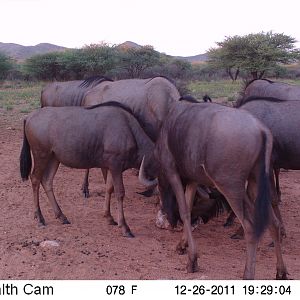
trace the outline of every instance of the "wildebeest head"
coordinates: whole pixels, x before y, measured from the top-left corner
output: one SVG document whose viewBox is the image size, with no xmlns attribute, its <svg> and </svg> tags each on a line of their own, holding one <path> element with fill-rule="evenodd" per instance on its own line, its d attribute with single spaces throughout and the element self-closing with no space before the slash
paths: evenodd
<svg viewBox="0 0 300 300">
<path fill-rule="evenodd" d="M 230 207 L 226 199 L 217 189 L 213 188 L 207 188 L 199 186 L 195 195 L 192 209 L 191 220 L 192 224 L 196 224 L 199 220 L 205 224 L 210 220 L 215 217 L 217 217 L 225 211 L 229 211 Z M 182 222 L 180 217 L 178 204 L 174 193 L 169 184 L 164 178 L 163 176 L 159 176 L 159 189 L 161 198 L 162 210 L 166 215 L 169 222 L 172 227 L 175 227 L 177 224 Z M 185 187 L 185 183 L 183 179 L 183 184 Z"/>
</svg>

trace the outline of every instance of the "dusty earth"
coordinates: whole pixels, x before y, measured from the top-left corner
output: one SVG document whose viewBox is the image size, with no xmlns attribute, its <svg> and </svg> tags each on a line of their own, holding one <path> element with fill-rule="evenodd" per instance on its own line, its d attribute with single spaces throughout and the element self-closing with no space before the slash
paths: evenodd
<svg viewBox="0 0 300 300">
<path fill-rule="evenodd" d="M 228 229 L 222 226 L 227 215 L 225 215 L 211 221 L 205 225 L 201 225 L 193 232 L 198 248 L 200 272 L 188 274 L 185 268 L 187 257 L 175 254 L 175 247 L 181 233 L 155 228 L 155 217 L 158 209 L 156 197 L 144 198 L 135 192 L 144 190 L 132 171 L 126 171 L 125 176 L 126 199 L 124 204 L 127 221 L 136 237 L 131 239 L 122 237 L 120 229 L 115 226 L 107 225 L 103 217 L 104 183 L 99 170 L 92 170 L 90 185 L 91 197 L 87 200 L 83 199 L 80 189 L 84 171 L 71 169 L 60 166 L 54 182 L 56 196 L 64 213 L 71 220 L 71 225 L 61 225 L 55 218 L 44 193 L 41 188 L 41 207 L 47 223 L 46 228 L 39 228 L 33 218 L 33 205 L 31 185 L 29 181 L 23 183 L 20 178 L 18 161 L 22 138 L 22 115 L 0 111 L 0 264 L 0 279 L 241 279 L 245 260 L 245 242 L 228 238 L 238 227 L 238 222 Z M 300 197 L 300 171 L 288 171 L 281 174 L 283 201 L 281 208 L 288 235 L 284 241 L 283 250 L 284 257 L 291 279 L 300 279 L 300 215 L 299 211 Z M 270 236 L 266 233 L 260 243 L 257 258 L 256 279 L 275 279 L 275 256 L 273 248 L 268 247 Z M 45 240 L 57 241 L 58 246 L 42 247 Z M 112 208 L 113 216 L 117 216 L 116 203 L 113 198 Z"/>
</svg>

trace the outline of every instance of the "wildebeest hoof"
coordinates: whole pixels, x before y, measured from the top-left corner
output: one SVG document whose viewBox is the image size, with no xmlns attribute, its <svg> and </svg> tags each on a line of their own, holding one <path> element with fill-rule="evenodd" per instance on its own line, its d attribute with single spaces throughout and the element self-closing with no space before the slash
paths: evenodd
<svg viewBox="0 0 300 300">
<path fill-rule="evenodd" d="M 71 224 L 65 215 L 61 214 L 58 216 L 57 217 L 60 221 L 61 223 L 65 225 L 66 224 Z"/>
<path fill-rule="evenodd" d="M 119 224 L 113 220 L 115 219 L 108 219 L 108 224 L 111 225 L 115 226 Z"/>
<path fill-rule="evenodd" d="M 135 237 L 132 233 L 131 231 L 127 231 L 123 233 L 123 236 L 129 238 L 134 238 Z"/>
<path fill-rule="evenodd" d="M 241 235 L 240 233 L 236 233 L 230 236 L 231 239 L 242 240 L 244 239 L 244 235 Z"/>
<path fill-rule="evenodd" d="M 119 224 L 116 222 L 115 221 L 111 215 L 104 215 L 104 218 L 106 218 L 108 226 L 109 225 L 114 225 L 114 226 Z"/>
<path fill-rule="evenodd" d="M 236 239 L 240 240 L 244 239 L 244 231 L 242 227 L 238 227 L 240 228 L 236 231 L 236 233 L 231 236 L 231 239 Z"/>
<path fill-rule="evenodd" d="M 277 271 L 276 278 L 276 280 L 288 280 L 289 278 L 287 276 L 288 273 L 286 272 L 281 272 Z"/>
<path fill-rule="evenodd" d="M 62 222 L 62 224 L 71 224 L 71 223 L 66 217 Z"/>
<path fill-rule="evenodd" d="M 45 221 L 44 217 L 39 213 L 35 213 L 34 215 L 34 219 L 37 219 L 38 223 L 38 226 L 41 227 L 45 227 L 46 224 Z"/>
<path fill-rule="evenodd" d="M 83 194 L 84 198 L 89 198 L 89 190 L 85 191 L 86 190 L 83 190 Z"/>
<path fill-rule="evenodd" d="M 136 193 L 146 197 L 150 197 L 154 195 L 157 195 L 158 193 L 156 190 L 156 186 L 153 187 L 148 189 L 142 192 L 138 192 Z"/>
<path fill-rule="evenodd" d="M 225 227 L 231 227 L 233 225 L 234 221 L 230 220 L 228 220 L 222 225 Z"/>
<path fill-rule="evenodd" d="M 198 262 L 197 264 L 197 259 L 193 260 L 195 261 L 189 261 L 187 265 L 187 272 L 190 273 L 198 272 L 199 271 Z"/>
<path fill-rule="evenodd" d="M 187 252 L 187 247 L 183 246 L 181 243 L 176 246 L 176 250 L 177 254 L 182 255 L 186 254 Z"/>
</svg>

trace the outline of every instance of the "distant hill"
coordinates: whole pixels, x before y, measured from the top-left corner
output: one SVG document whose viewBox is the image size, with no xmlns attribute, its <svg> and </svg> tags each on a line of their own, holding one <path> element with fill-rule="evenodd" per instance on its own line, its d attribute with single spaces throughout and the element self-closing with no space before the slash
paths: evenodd
<svg viewBox="0 0 300 300">
<path fill-rule="evenodd" d="M 199 55 L 183 57 L 179 56 L 176 56 L 176 58 L 186 60 L 190 62 L 191 63 L 199 63 L 204 62 L 208 60 L 208 55 L 206 54 L 199 54 Z"/>
<path fill-rule="evenodd" d="M 140 49 L 142 46 L 136 43 L 129 41 L 127 41 L 123 43 L 118 45 L 118 46 L 116 47 L 125 49 L 132 48 Z"/>
<path fill-rule="evenodd" d="M 1 43 L 0 41 L 0 52 L 4 53 L 9 56 L 17 60 L 24 60 L 34 55 L 39 54 L 45 54 L 51 52 L 63 51 L 69 48 L 59 46 L 48 43 L 41 43 L 37 45 L 33 46 L 25 46 L 17 44 L 11 43 Z"/>
<path fill-rule="evenodd" d="M 0 52 L 4 53 L 9 56 L 17 60 L 21 61 L 26 59 L 34 55 L 60 51 L 64 51 L 69 48 L 48 43 L 41 43 L 37 45 L 33 46 L 25 46 L 17 44 L 11 43 L 0 43 Z M 189 61 L 191 63 L 200 63 L 208 60 L 207 54 L 199 54 L 199 55 L 183 57 L 181 56 L 173 56 L 176 58 Z M 127 41 L 117 46 L 117 47 L 126 49 L 131 48 L 135 48 L 140 49 L 142 46 L 138 44 L 131 41 Z"/>
<path fill-rule="evenodd" d="M 172 56 L 175 58 L 189 61 L 191 63 L 200 63 L 208 60 L 208 58 L 207 54 L 199 54 L 199 55 L 183 57 L 184 56 Z M 118 45 L 117 47 L 119 48 L 123 48 L 127 49 L 130 48 L 134 48 L 138 49 L 142 47 L 142 46 L 138 44 L 131 41 L 127 41 L 123 43 Z"/>
</svg>

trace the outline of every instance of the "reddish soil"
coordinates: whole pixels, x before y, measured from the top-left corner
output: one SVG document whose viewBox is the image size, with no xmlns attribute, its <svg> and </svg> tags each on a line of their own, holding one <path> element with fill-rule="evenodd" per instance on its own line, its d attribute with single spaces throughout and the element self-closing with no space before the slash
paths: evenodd
<svg viewBox="0 0 300 300">
<path fill-rule="evenodd" d="M 136 237 L 131 239 L 122 237 L 120 229 L 116 226 L 107 225 L 103 217 L 104 185 L 99 170 L 92 170 L 90 184 L 91 197 L 87 200 L 83 199 L 80 189 L 84 172 L 60 166 L 54 182 L 55 193 L 63 211 L 70 221 L 71 225 L 61 225 L 56 219 L 41 187 L 41 208 L 47 223 L 46 228 L 39 228 L 33 218 L 33 203 L 31 186 L 29 181 L 23 183 L 20 178 L 18 161 L 22 138 L 22 116 L 7 112 L 2 115 L 0 111 L 0 230 L 0 279 L 241 279 L 245 261 L 245 242 L 228 238 L 240 226 L 236 222 L 233 227 L 226 229 L 222 226 L 227 215 L 225 215 L 211 221 L 205 225 L 200 225 L 194 232 L 199 254 L 199 273 L 188 274 L 185 268 L 187 257 L 175 254 L 175 247 L 182 233 L 159 229 L 154 226 L 157 209 L 157 197 L 144 198 L 135 192 L 143 190 L 133 171 L 127 171 L 124 177 L 126 196 L 124 203 L 126 219 Z M 300 217 L 299 210 L 300 186 L 300 172 L 290 171 L 281 173 L 282 191 L 282 210 L 288 237 L 284 240 L 283 254 L 291 278 L 300 280 Z M 275 257 L 274 248 L 268 247 L 270 236 L 266 233 L 260 243 L 257 258 L 256 279 L 275 279 Z M 45 240 L 54 240 L 60 244 L 56 247 L 43 247 L 40 243 Z M 113 198 L 112 205 L 113 216 L 117 216 L 116 203 Z"/>
</svg>

